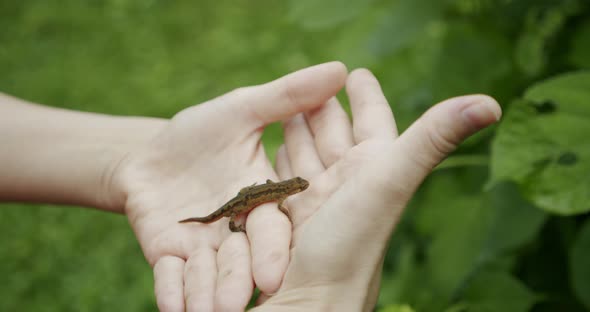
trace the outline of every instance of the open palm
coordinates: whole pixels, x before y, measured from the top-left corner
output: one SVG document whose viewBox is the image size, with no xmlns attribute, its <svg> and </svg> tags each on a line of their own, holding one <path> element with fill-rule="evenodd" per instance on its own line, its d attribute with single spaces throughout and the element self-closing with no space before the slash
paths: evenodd
<svg viewBox="0 0 590 312">
<path fill-rule="evenodd" d="M 192 311 L 239 310 L 245 307 L 252 293 L 253 279 L 263 292 L 272 293 L 278 289 L 289 259 L 289 246 L 291 238 L 291 225 L 287 217 L 278 211 L 275 204 L 262 205 L 249 215 L 246 225 L 248 238 L 242 233 L 230 233 L 226 219 L 210 224 L 179 224 L 178 220 L 209 214 L 235 195 L 242 187 L 277 177 L 264 152 L 260 139 L 264 126 L 272 122 L 285 119 L 297 113 L 320 105 L 336 94 L 343 86 L 347 75 L 345 67 L 340 63 L 328 63 L 308 68 L 263 85 L 238 89 L 213 100 L 187 109 L 177 114 L 159 134 L 146 146 L 128 155 L 118 167 L 114 179 L 126 196 L 126 213 L 149 263 L 154 267 L 156 295 L 160 311 Z"/>
<path fill-rule="evenodd" d="M 285 145 L 278 151 L 276 169 L 281 180 L 300 175 L 311 182 L 308 190 L 289 198 L 287 203 L 292 214 L 294 229 L 290 263 L 279 291 L 273 297 L 261 296 L 259 310 L 284 311 L 371 311 L 377 298 L 382 263 L 387 242 L 402 211 L 420 183 L 443 158 L 455 149 L 457 145 L 469 135 L 499 119 L 501 109 L 493 99 L 480 95 L 455 98 L 436 105 L 419 119 L 402 135 L 398 136 L 392 112 L 375 78 L 366 70 L 356 70 L 350 74 L 346 86 L 351 105 L 354 123 L 352 124 L 336 99 L 332 99 L 323 106 L 295 117 L 285 123 Z"/>
</svg>

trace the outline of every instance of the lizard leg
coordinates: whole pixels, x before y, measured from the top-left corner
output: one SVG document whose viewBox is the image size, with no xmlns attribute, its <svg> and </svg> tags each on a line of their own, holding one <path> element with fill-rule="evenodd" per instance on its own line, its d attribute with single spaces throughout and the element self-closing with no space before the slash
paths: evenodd
<svg viewBox="0 0 590 312">
<path fill-rule="evenodd" d="M 236 225 L 235 219 L 237 216 L 237 214 L 231 214 L 230 217 L 229 227 L 232 232 L 242 232 L 246 233 L 245 228 L 246 227 L 242 224 L 243 225 Z"/>
<path fill-rule="evenodd" d="M 278 209 L 286 215 L 290 222 L 292 222 L 290 214 L 288 209 L 283 205 L 284 199 L 278 202 Z"/>
</svg>

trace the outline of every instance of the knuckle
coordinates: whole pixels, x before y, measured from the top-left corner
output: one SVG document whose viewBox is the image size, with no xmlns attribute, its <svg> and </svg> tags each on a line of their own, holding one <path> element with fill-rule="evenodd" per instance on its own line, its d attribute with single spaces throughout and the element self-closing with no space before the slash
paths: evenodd
<svg viewBox="0 0 590 312">
<path fill-rule="evenodd" d="M 184 271 L 184 275 L 187 276 L 191 276 L 198 272 L 198 270 L 195 264 L 189 264 L 191 265 L 186 265 Z"/>
<path fill-rule="evenodd" d="M 196 288 L 191 290 L 185 289 L 186 311 L 192 312 L 203 311 L 213 311 L 213 299 L 212 294 L 198 291 Z"/>
<path fill-rule="evenodd" d="M 283 123 L 283 127 L 285 131 L 293 132 L 294 131 L 298 128 L 302 127 L 305 123 L 305 121 L 302 117 L 302 116 L 298 114 L 292 118 L 291 118 Z"/>
<path fill-rule="evenodd" d="M 286 255 L 282 252 L 277 250 L 272 250 L 274 251 L 269 252 L 266 257 L 267 263 L 280 263 L 284 259 Z"/>
<path fill-rule="evenodd" d="M 214 310 L 211 304 L 207 305 L 203 303 L 192 301 L 194 302 L 187 303 L 186 311 L 189 312 L 213 312 Z"/>
<path fill-rule="evenodd" d="M 298 105 L 297 97 L 295 93 L 294 94 L 294 89 L 288 79 L 283 81 L 285 82 L 280 84 L 280 96 L 286 100 L 288 105 L 293 107 L 297 107 Z"/>
<path fill-rule="evenodd" d="M 222 300 L 217 300 L 216 303 L 216 311 L 237 311 L 237 310 L 230 302 Z"/>
<path fill-rule="evenodd" d="M 232 275 L 233 271 L 233 269 L 229 268 L 222 270 L 219 273 L 219 278 L 222 279 L 227 279 Z"/>
<path fill-rule="evenodd" d="M 338 160 L 345 154 L 346 150 L 346 149 L 341 146 L 343 145 L 331 145 L 327 147 L 326 148 L 324 152 L 326 165 L 330 165 Z"/>
<path fill-rule="evenodd" d="M 436 159 L 442 159 L 456 148 L 458 141 L 453 135 L 453 133 L 444 127 L 439 127 L 435 124 L 425 126 L 426 132 L 426 137 L 431 148 L 435 154 Z"/>
<path fill-rule="evenodd" d="M 242 248 L 235 248 L 236 246 L 232 246 L 233 248 L 228 248 L 220 249 L 218 252 L 218 257 L 220 258 L 231 259 L 232 261 L 236 261 L 245 258 L 247 255 L 247 251 Z"/>
<path fill-rule="evenodd" d="M 160 311 L 165 312 L 180 312 L 184 311 L 184 307 L 182 303 L 177 301 L 170 298 L 165 297 L 163 298 L 158 298 L 157 301 L 157 305 Z"/>
</svg>

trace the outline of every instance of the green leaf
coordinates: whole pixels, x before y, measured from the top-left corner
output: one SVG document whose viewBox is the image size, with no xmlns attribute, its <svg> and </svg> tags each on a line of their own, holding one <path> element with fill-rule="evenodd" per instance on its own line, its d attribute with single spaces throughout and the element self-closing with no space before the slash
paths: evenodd
<svg viewBox="0 0 590 312">
<path fill-rule="evenodd" d="M 416 248 L 411 243 L 407 242 L 399 247 L 399 253 L 396 258 L 395 269 L 395 273 L 393 274 L 386 272 L 382 273 L 382 279 L 378 301 L 378 306 L 386 306 L 403 301 L 403 295 L 404 287 L 411 283 L 413 278 L 416 276 L 416 264 L 414 261 Z"/>
<path fill-rule="evenodd" d="M 572 247 L 570 255 L 570 278 L 573 290 L 579 300 L 590 310 L 590 220 L 585 222 L 585 223 Z"/>
<path fill-rule="evenodd" d="M 491 190 L 489 195 L 490 199 L 490 203 L 495 213 L 487 235 L 487 240 L 482 253 L 486 255 L 498 255 L 502 253 L 509 252 L 530 242 L 534 239 L 547 219 L 545 213 L 529 203 L 519 194 L 516 185 L 509 183 L 501 183 Z"/>
<path fill-rule="evenodd" d="M 365 9 L 369 7 L 374 0 L 347 1 L 341 0 L 328 0 L 324 1 L 304 0 L 291 0 L 289 3 L 289 15 L 290 19 L 302 27 L 308 30 L 319 30 L 336 26 L 361 14 Z"/>
<path fill-rule="evenodd" d="M 562 75 L 529 88 L 523 99 L 514 102 L 500 125 L 492 146 L 491 183 L 503 180 L 511 180 L 517 182 L 526 197 L 542 209 L 558 214 L 569 215 L 590 211 L 590 174 L 590 138 L 588 134 L 590 130 L 590 73 L 583 72 Z"/>
<path fill-rule="evenodd" d="M 484 197 L 469 199 L 465 197 L 452 203 L 453 209 L 441 209 L 451 220 L 440 222 L 442 226 L 437 232 L 428 253 L 430 271 L 435 285 L 448 291 L 448 296 L 455 295 L 471 277 L 487 266 L 492 265 L 509 268 L 511 252 L 533 240 L 546 220 L 545 214 L 526 202 L 518 193 L 513 185 L 500 184 Z M 445 220 L 439 215 L 439 220 Z M 443 226 L 450 224 L 454 226 Z"/>
<path fill-rule="evenodd" d="M 479 274 L 471 281 L 462 298 L 462 302 L 469 307 L 466 311 L 475 312 L 495 312 L 499 311 L 506 312 L 525 312 L 530 310 L 536 300 L 535 295 L 519 281 L 507 273 L 499 272 L 486 272 Z"/>
<path fill-rule="evenodd" d="M 405 288 L 397 285 L 397 291 L 403 295 L 396 298 L 397 302 L 408 302 L 419 310 L 426 306 L 432 307 L 437 303 L 441 309 L 463 290 L 467 283 L 482 270 L 491 267 L 508 270 L 512 268 L 517 250 L 535 239 L 546 219 L 545 213 L 530 204 L 519 194 L 516 185 L 508 183 L 498 184 L 486 194 L 481 194 L 481 186 L 485 177 L 477 177 L 457 175 L 451 171 L 434 174 L 425 185 L 426 191 L 417 207 L 413 207 L 416 230 L 428 244 L 420 265 L 415 265 L 412 270 L 416 280 L 405 278 Z"/>
</svg>

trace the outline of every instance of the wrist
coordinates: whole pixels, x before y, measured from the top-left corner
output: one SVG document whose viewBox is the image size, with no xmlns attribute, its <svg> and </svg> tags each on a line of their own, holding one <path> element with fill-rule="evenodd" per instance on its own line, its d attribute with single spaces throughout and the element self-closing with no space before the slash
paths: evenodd
<svg viewBox="0 0 590 312">
<path fill-rule="evenodd" d="M 117 190 L 111 187 L 110 176 L 117 164 L 126 154 L 142 145 L 166 124 L 164 120 L 152 118 L 120 117 L 58 109 L 34 104 L 0 93 L 0 144 L 2 148 L 0 155 L 0 201 L 36 202 L 88 206 L 113 211 L 122 212 L 122 205 L 117 200 Z"/>
<path fill-rule="evenodd" d="M 123 213 L 127 197 L 127 192 L 122 180 L 117 177 L 128 156 L 139 150 L 155 137 L 158 132 L 168 123 L 163 119 L 139 117 L 112 117 L 110 132 L 106 141 L 106 151 L 105 155 L 106 160 L 100 170 L 100 177 L 98 180 L 101 195 L 97 198 L 96 206 L 101 209 L 119 213 Z"/>
</svg>

